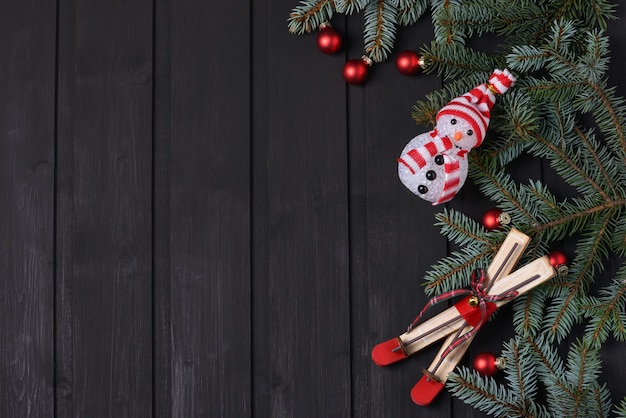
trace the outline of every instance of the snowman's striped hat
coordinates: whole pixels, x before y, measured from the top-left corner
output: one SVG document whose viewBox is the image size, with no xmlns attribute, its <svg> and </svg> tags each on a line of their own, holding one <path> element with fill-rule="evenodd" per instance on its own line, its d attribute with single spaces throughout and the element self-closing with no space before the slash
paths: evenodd
<svg viewBox="0 0 626 418">
<path fill-rule="evenodd" d="M 495 101 L 495 95 L 505 93 L 514 83 L 516 79 L 507 69 L 503 70 L 496 69 L 490 77 L 488 83 L 481 84 L 462 96 L 457 97 L 452 100 L 439 111 L 436 117 L 437 121 L 442 115 L 452 115 L 462 119 L 470 123 L 476 135 L 476 141 L 475 148 L 483 142 L 490 119 L 490 113 Z"/>
</svg>

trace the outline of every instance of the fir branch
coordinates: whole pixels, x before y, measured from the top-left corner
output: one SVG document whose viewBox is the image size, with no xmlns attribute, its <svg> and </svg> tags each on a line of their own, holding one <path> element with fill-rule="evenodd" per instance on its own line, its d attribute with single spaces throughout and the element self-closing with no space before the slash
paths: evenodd
<svg viewBox="0 0 626 418">
<path fill-rule="evenodd" d="M 598 418 L 603 418 L 609 416 L 611 404 L 610 394 L 605 384 L 601 387 L 597 385 L 592 385 L 593 394 L 592 399 L 594 404 L 590 404 L 591 409 L 596 413 Z"/>
<path fill-rule="evenodd" d="M 465 287 L 469 285 L 471 273 L 478 268 L 485 268 L 484 261 L 489 255 L 493 256 L 494 252 L 489 248 L 464 247 L 460 252 L 454 252 L 440 260 L 430 268 L 432 269 L 423 277 L 425 293 L 430 296 L 451 290 Z"/>
<path fill-rule="evenodd" d="M 511 36 L 514 41 L 518 39 L 520 32 L 527 33 L 535 31 L 539 28 L 543 28 L 545 24 L 550 18 L 549 14 L 542 5 L 535 2 L 526 2 L 522 8 L 518 2 L 507 2 L 505 3 L 500 2 L 487 5 L 497 10 L 494 20 L 495 33 L 501 36 Z"/>
<path fill-rule="evenodd" d="M 501 173 L 499 177 L 495 175 L 495 170 L 489 168 L 489 162 L 483 158 L 479 158 L 480 153 L 469 153 L 470 163 L 470 173 L 475 182 L 485 194 L 504 204 L 508 205 L 512 208 L 508 212 L 526 219 L 526 224 L 533 225 L 539 225 L 538 221 L 528 211 L 525 205 L 520 202 L 513 193 L 515 187 L 509 177 Z"/>
<path fill-rule="evenodd" d="M 609 59 L 609 45 L 608 38 L 604 36 L 599 32 L 595 31 L 592 31 L 586 34 L 586 41 L 585 52 L 582 56 L 578 67 L 581 74 L 583 76 L 589 81 L 595 84 L 600 83 L 602 78 L 608 69 Z"/>
<path fill-rule="evenodd" d="M 541 99 L 549 99 L 555 102 L 561 102 L 565 100 L 570 100 L 581 94 L 580 89 L 587 84 L 583 81 L 571 81 L 567 82 L 547 80 L 539 80 L 532 84 L 525 86 L 525 89 Z"/>
<path fill-rule="evenodd" d="M 557 146 L 549 141 L 544 137 L 536 133 L 530 133 L 531 136 L 536 143 L 540 144 L 547 149 L 547 151 L 550 155 L 551 161 L 555 162 L 557 170 L 564 166 L 566 167 L 568 171 L 573 171 L 577 177 L 585 181 L 607 202 L 612 201 L 606 193 L 588 174 L 578 165 L 570 157 L 562 148 Z M 585 189 L 580 191 L 584 193 Z M 572 178 L 569 176 L 568 180 Z M 572 184 L 575 186 L 578 184 Z"/>
<path fill-rule="evenodd" d="M 502 386 L 497 384 L 490 378 L 483 378 L 475 371 L 471 371 L 463 367 L 456 373 L 451 373 L 446 385 L 450 388 L 455 396 L 482 411 L 497 416 L 512 416 L 530 418 L 534 418 L 545 415 L 542 413 L 538 415 L 529 412 L 525 406 L 528 402 L 517 402 L 513 401 L 510 393 Z"/>
<path fill-rule="evenodd" d="M 505 376 L 511 390 L 513 398 L 523 405 L 533 401 L 537 393 L 538 385 L 537 387 L 536 371 L 530 353 L 530 347 L 517 337 L 504 344 L 503 348 L 502 355 L 506 360 Z"/>
<path fill-rule="evenodd" d="M 460 43 L 443 43 L 434 41 L 428 46 L 423 46 L 420 50 L 420 54 L 428 65 L 428 72 L 434 72 L 448 80 L 453 80 L 462 75 L 473 74 L 474 80 L 478 80 L 478 76 L 483 80 L 471 84 L 475 85 L 481 83 L 487 78 L 493 69 L 503 65 L 502 60 L 489 56 L 485 53 L 473 50 Z"/>
<path fill-rule="evenodd" d="M 618 407 L 617 405 L 614 411 L 617 417 L 622 418 L 626 418 L 626 398 L 625 398 L 623 399 L 622 399 Z"/>
<path fill-rule="evenodd" d="M 616 280 L 608 287 L 601 290 L 599 298 L 590 297 L 586 298 L 582 304 L 581 309 L 586 317 L 591 319 L 585 330 L 585 340 L 594 348 L 599 348 L 607 339 L 611 331 L 616 339 L 623 341 L 626 339 L 626 319 L 622 313 L 626 304 L 626 266 L 624 264 L 616 276 Z"/>
<path fill-rule="evenodd" d="M 492 157 L 498 159 L 503 166 L 520 156 L 530 144 L 529 137 L 525 132 L 540 129 L 542 119 L 540 111 L 527 91 L 523 88 L 516 88 L 499 99 L 494 107 L 490 125 L 491 132 L 481 148 L 490 152 Z M 523 86 L 524 80 L 518 82 Z"/>
<path fill-rule="evenodd" d="M 609 212 L 598 226 L 594 225 L 593 230 L 589 231 L 589 241 L 585 246 L 589 251 L 585 251 L 583 258 L 577 258 L 572 266 L 572 270 L 577 270 L 575 281 L 568 286 L 568 294 L 556 305 L 551 306 L 547 316 L 548 332 L 550 336 L 564 338 L 569 332 L 573 323 L 572 315 L 577 315 L 576 304 L 578 300 L 576 296 L 583 294 L 585 285 L 588 280 L 593 277 L 593 266 L 598 264 L 598 253 L 604 250 L 603 240 L 606 240 L 610 216 Z"/>
<path fill-rule="evenodd" d="M 612 212 L 626 205 L 626 199 L 621 199 L 600 204 L 596 204 L 595 202 L 591 202 L 588 208 L 582 208 L 585 199 L 571 199 L 572 204 L 561 203 L 561 209 L 572 206 L 572 213 L 566 214 L 561 217 L 542 224 L 537 224 L 531 227 L 528 232 L 534 235 L 538 234 L 542 232 L 573 224 L 578 223 L 583 227 L 587 224 L 590 219 L 595 216 L 608 211 Z M 567 235 L 570 236 L 577 232 L 578 228 L 574 227 L 570 227 Z M 579 222 L 581 219 L 587 222 Z M 581 204 L 576 206 L 576 202 Z"/>
<path fill-rule="evenodd" d="M 431 1 L 419 0 L 398 0 L 398 4 L 397 21 L 400 25 L 407 26 L 411 25 L 417 22 L 423 15 L 428 9 Z"/>
<path fill-rule="evenodd" d="M 563 215 L 561 208 L 558 204 L 554 195 L 550 193 L 548 189 L 539 182 L 532 182 L 532 180 L 528 188 L 530 192 L 537 201 L 538 205 L 542 207 L 539 211 L 539 213 L 546 214 L 546 213 L 555 214 L 558 219 Z"/>
<path fill-rule="evenodd" d="M 483 33 L 495 31 L 494 20 L 495 22 L 498 10 L 492 7 L 475 4 L 468 3 L 460 5 L 450 5 L 439 9 L 432 15 L 435 22 L 435 27 L 443 29 L 438 35 L 436 31 L 436 39 L 441 40 L 446 39 L 444 43 L 449 44 L 456 43 L 463 44 L 465 39 L 475 34 L 479 35 Z"/>
<path fill-rule="evenodd" d="M 594 166 L 598 168 L 604 180 L 603 184 L 607 185 L 613 193 L 613 197 L 619 194 L 617 189 L 613 183 L 614 176 L 609 174 L 606 166 L 611 160 L 608 158 L 607 153 L 602 152 L 602 147 L 595 142 L 593 145 L 589 135 L 584 134 L 578 126 L 574 127 L 577 138 L 585 147 L 587 151 L 587 155 L 593 160 Z"/>
<path fill-rule="evenodd" d="M 497 251 L 497 245 L 489 240 L 486 236 L 486 232 L 483 226 L 469 218 L 463 214 L 453 209 L 444 208 L 443 212 L 436 215 L 437 223 L 434 225 L 441 227 L 441 233 L 451 241 L 462 247 L 479 243 L 487 247 L 490 247 L 494 253 Z M 500 242 L 502 241 L 504 237 L 500 237 Z"/>
<path fill-rule="evenodd" d="M 356 12 L 362 11 L 368 3 L 368 0 L 334 0 L 335 4 L 336 11 L 339 13 L 343 13 L 347 15 L 350 15 Z"/>
<path fill-rule="evenodd" d="M 554 19 L 558 21 L 552 28 L 553 33 L 549 41 L 549 48 L 564 54 L 566 54 L 575 38 L 577 34 L 577 28 L 573 21 L 569 20 L 562 20 Z"/>
<path fill-rule="evenodd" d="M 578 412 L 583 397 L 585 382 L 585 375 L 587 360 L 588 351 L 587 347 L 582 347 L 582 353 L 576 353 L 578 354 L 574 360 L 574 364 L 580 367 L 578 374 L 578 381 L 576 393 L 579 395 L 576 398 L 575 406 L 575 410 L 574 417 L 578 417 Z M 572 352 L 569 353 L 572 354 Z"/>
<path fill-rule="evenodd" d="M 484 151 L 491 159 L 496 159 L 500 165 L 504 166 L 519 157 L 525 150 L 527 148 L 528 142 L 523 140 L 516 135 L 512 134 L 505 138 L 499 138 L 491 142 L 488 149 L 486 145 Z M 515 129 L 520 128 L 519 124 Z"/>
<path fill-rule="evenodd" d="M 510 68 L 521 73 L 531 73 L 540 70 L 545 64 L 546 59 L 549 57 L 549 53 L 537 46 L 531 45 L 518 45 L 513 47 L 511 53 L 507 55 L 507 63 Z"/>
<path fill-rule="evenodd" d="M 523 400 L 526 396 L 526 392 L 524 386 L 521 382 L 525 381 L 524 380 L 524 376 L 519 366 L 521 358 L 519 351 L 519 346 L 515 344 L 510 348 L 513 353 L 513 362 L 515 374 L 516 381 L 519 382 L 517 386 L 519 387 L 519 395 Z"/>
<path fill-rule="evenodd" d="M 621 114 L 620 116 L 614 107 L 612 101 L 608 96 L 608 95 L 602 87 L 594 83 L 589 83 L 590 86 L 594 91 L 601 103 L 607 114 L 611 124 L 611 128 L 614 136 L 618 138 L 622 153 L 619 155 L 625 165 L 626 163 L 626 134 L 624 130 L 624 119 Z M 597 109 L 596 111 L 596 117 L 598 120 Z M 606 127 L 604 130 L 608 130 Z"/>
<path fill-rule="evenodd" d="M 577 341 L 573 348 L 569 351 L 567 364 L 568 370 L 565 375 L 566 380 L 574 384 L 576 396 L 573 399 L 573 404 L 569 406 L 572 410 L 566 411 L 568 416 L 579 417 L 577 416 L 586 417 L 590 416 L 597 417 L 601 417 L 608 413 L 610 401 L 609 397 L 605 395 L 606 389 L 599 386 L 598 381 L 601 371 L 601 363 L 598 350 L 590 348 L 584 341 Z"/>
<path fill-rule="evenodd" d="M 455 0 L 432 0 L 432 19 L 435 35 L 435 39 L 439 42 L 446 44 L 450 44 L 454 42 L 455 38 L 455 34 L 451 27 L 442 25 L 437 25 L 437 21 L 440 20 L 445 21 L 445 16 L 448 15 L 448 10 L 450 6 L 455 4 Z M 458 39 L 462 42 L 462 38 Z"/>
<path fill-rule="evenodd" d="M 334 6 L 334 0 L 302 0 L 299 5 L 294 8 L 290 14 L 288 21 L 288 28 L 290 32 L 297 34 L 309 33 L 314 30 L 315 30 L 324 22 L 328 20 L 332 17 Z"/>
<path fill-rule="evenodd" d="M 515 327 L 515 331 L 517 335 L 532 337 L 538 335 L 541 330 L 542 320 L 547 302 L 548 292 L 548 288 L 543 286 L 530 292 L 515 299 L 513 303 L 513 322 Z"/>
<path fill-rule="evenodd" d="M 381 62 L 386 60 L 392 49 L 395 40 L 396 32 L 396 16 L 397 12 L 396 7 L 392 2 L 388 2 L 384 0 L 378 0 L 370 3 L 366 6 L 364 15 L 365 25 L 364 29 L 365 51 L 374 62 Z"/>
<path fill-rule="evenodd" d="M 614 184 L 614 179 L 618 179 L 615 166 L 612 162 L 614 156 L 609 151 L 594 140 L 592 133 L 584 134 L 580 128 L 573 122 L 571 125 L 566 127 L 567 132 L 572 134 L 570 139 L 570 135 L 563 134 L 564 139 L 571 143 L 571 147 L 575 147 L 581 149 L 580 153 L 583 161 L 574 163 L 578 166 L 582 166 L 581 170 L 585 173 L 587 178 L 583 177 L 583 180 L 587 180 L 591 187 L 598 187 L 602 189 L 609 188 L 614 192 L 613 196 L 617 195 L 617 189 Z M 561 175 L 566 179 L 570 180 L 570 184 L 576 186 L 575 182 L 571 178 L 580 174 L 577 172 L 572 176 L 570 168 L 561 169 Z M 555 104 L 556 113 L 560 125 L 565 129 L 566 124 L 563 119 L 559 104 Z M 562 162 L 567 162 L 560 158 L 556 158 L 552 157 L 553 165 L 560 166 Z M 587 194 L 586 187 L 580 187 L 581 194 Z M 609 194 L 601 193 L 605 200 L 610 200 Z M 586 152 L 580 148 L 580 144 L 584 145 Z M 571 113 L 570 108 L 566 112 Z M 608 173 L 611 167 L 611 174 Z"/>
<path fill-rule="evenodd" d="M 626 257 L 626 222 L 620 221 L 622 222 L 617 221 L 613 227 L 613 235 L 611 245 L 612 249 L 618 257 Z M 620 207 L 622 208 L 617 208 L 616 212 L 615 219 L 623 219 L 623 213 L 626 207 Z"/>
<path fill-rule="evenodd" d="M 575 0 L 565 0 L 559 9 L 555 12 L 554 17 L 556 18 L 579 19 L 586 22 L 586 25 L 591 26 L 597 25 L 606 30 L 607 20 L 615 18 L 614 13 L 616 5 L 610 4 L 603 0 L 586 3 Z"/>
<path fill-rule="evenodd" d="M 551 383 L 562 393 L 573 399 L 576 395 L 570 386 L 564 383 L 561 379 L 565 371 L 562 361 L 558 356 L 555 350 L 551 349 L 547 343 L 540 338 L 537 339 L 527 336 L 523 338 L 527 344 L 531 347 L 532 353 L 541 367 L 538 371 L 544 382 Z"/>
<path fill-rule="evenodd" d="M 626 163 L 626 134 L 624 131 L 624 118 L 622 112 L 618 112 L 613 105 L 613 101 L 600 83 L 596 82 L 586 74 L 581 74 L 581 67 L 569 58 L 552 49 L 547 48 L 545 49 L 535 49 L 535 53 L 524 58 L 519 53 L 511 55 L 510 58 L 522 68 L 537 70 L 545 65 L 546 59 L 551 58 L 564 66 L 568 70 L 564 74 L 565 80 L 571 81 L 573 75 L 580 83 L 585 83 L 592 91 L 591 97 L 600 102 L 603 107 L 595 106 L 590 107 L 595 111 L 598 120 L 597 108 L 602 108 L 604 113 L 608 116 L 608 122 L 611 126 L 603 126 L 599 123 L 604 132 L 611 131 L 613 135 L 617 137 L 622 151 L 619 155 L 623 162 Z M 591 34 L 596 40 L 600 37 L 596 34 Z M 528 63 L 532 63 L 533 67 L 528 67 Z M 527 46 L 526 50 L 534 47 Z M 524 50 L 520 47 L 517 51 Z M 522 67 L 524 60 L 526 65 Z"/>
<path fill-rule="evenodd" d="M 625 119 L 622 100 L 615 100 L 598 80 L 600 74 L 606 70 L 606 64 L 596 65 L 607 54 L 606 39 L 595 32 L 588 35 L 588 52 L 591 56 L 586 60 L 595 64 L 593 71 L 590 65 L 583 66 L 576 62 L 577 56 L 568 56 L 552 47 L 538 47 L 529 45 L 513 47 L 511 54 L 507 55 L 507 61 L 512 68 L 523 72 L 532 72 L 544 68 L 552 68 L 551 74 L 556 77 L 559 73 L 564 75 L 557 77 L 558 82 L 541 86 L 543 90 L 549 88 L 561 92 L 568 91 L 567 86 L 575 87 L 584 85 L 590 89 L 589 94 L 582 95 L 578 90 L 572 90 L 574 97 L 583 97 L 577 101 L 579 107 L 584 106 L 594 112 L 599 127 L 610 137 L 617 137 L 621 148 L 614 150 L 622 161 L 626 164 L 626 135 L 624 131 Z M 563 65 L 563 71 L 556 71 L 556 64 Z"/>
</svg>

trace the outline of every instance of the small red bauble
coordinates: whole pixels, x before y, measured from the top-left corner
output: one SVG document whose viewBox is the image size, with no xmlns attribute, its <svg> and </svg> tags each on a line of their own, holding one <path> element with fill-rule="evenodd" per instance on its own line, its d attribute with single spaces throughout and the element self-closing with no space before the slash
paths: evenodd
<svg viewBox="0 0 626 418">
<path fill-rule="evenodd" d="M 497 357 L 492 353 L 484 352 L 479 354 L 474 358 L 473 363 L 473 367 L 476 371 L 482 375 L 489 376 L 493 376 L 500 370 L 505 368 L 506 363 L 504 357 Z"/>
<path fill-rule="evenodd" d="M 557 250 L 552 250 L 548 255 L 550 263 L 557 271 L 559 275 L 566 275 L 568 271 L 568 266 L 569 262 L 567 258 L 561 251 Z"/>
<path fill-rule="evenodd" d="M 325 23 L 320 26 L 320 31 L 317 37 L 317 46 L 320 51 L 326 54 L 333 54 L 338 52 L 341 50 L 343 42 L 341 35 L 327 23 Z"/>
<path fill-rule="evenodd" d="M 364 57 L 360 59 L 353 59 L 346 62 L 343 67 L 342 74 L 345 81 L 349 84 L 362 84 L 367 80 L 369 64 Z"/>
<path fill-rule="evenodd" d="M 487 230 L 491 231 L 499 228 L 503 225 L 510 223 L 511 219 L 509 213 L 503 212 L 497 208 L 493 208 L 486 211 L 483 215 L 482 220 L 482 224 Z"/>
<path fill-rule="evenodd" d="M 399 72 L 404 75 L 410 76 L 419 73 L 423 66 L 423 61 L 420 57 L 417 52 L 410 50 L 406 50 L 401 52 L 400 52 L 396 59 L 396 67 Z"/>
</svg>

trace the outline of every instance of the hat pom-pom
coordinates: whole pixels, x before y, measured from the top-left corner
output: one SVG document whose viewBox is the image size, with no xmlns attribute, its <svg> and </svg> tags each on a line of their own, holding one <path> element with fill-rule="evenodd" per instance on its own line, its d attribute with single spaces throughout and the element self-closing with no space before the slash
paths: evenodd
<svg viewBox="0 0 626 418">
<path fill-rule="evenodd" d="M 496 69 L 492 74 L 489 79 L 489 89 L 499 94 L 504 94 L 508 89 L 514 85 L 516 78 L 510 73 L 508 69 L 502 70 Z"/>
</svg>

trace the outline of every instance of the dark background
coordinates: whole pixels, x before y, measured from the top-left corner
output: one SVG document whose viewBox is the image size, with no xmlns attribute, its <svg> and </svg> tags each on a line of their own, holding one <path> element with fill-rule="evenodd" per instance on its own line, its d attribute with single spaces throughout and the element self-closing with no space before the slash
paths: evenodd
<svg viewBox="0 0 626 418">
<path fill-rule="evenodd" d="M 420 284 L 424 272 L 450 249 L 434 225 L 436 209 L 410 194 L 397 180 L 395 159 L 411 137 L 430 128 L 415 125 L 410 117 L 411 104 L 443 85 L 435 75 L 400 76 L 392 61 L 374 66 L 367 84 L 359 87 L 347 86 L 339 75 L 344 61 L 362 55 L 362 15 L 336 17 L 332 24 L 343 34 L 349 47 L 335 57 L 320 54 L 313 35 L 298 37 L 288 33 L 286 19 L 296 0 L 266 2 L 186 0 L 177 1 L 145 0 L 21 0 L 0 5 L 0 248 L 0 416 L 5 417 L 449 417 L 476 416 L 476 412 L 444 392 L 430 408 L 413 405 L 408 393 L 436 352 L 436 346 L 395 367 L 380 369 L 369 360 L 372 346 L 401 332 L 426 301 Z M 510 312 L 505 309 L 476 337 L 466 361 L 481 351 L 496 351 L 512 332 Z M 605 379 L 617 401 L 625 396 L 623 346 L 609 341 L 604 348 Z M 611 85 L 622 83 L 626 30 L 619 20 L 611 25 L 612 44 Z M 399 30 L 397 50 L 418 47 L 432 39 L 432 26 L 427 16 L 416 26 Z M 478 218 L 490 205 L 469 183 L 450 205 Z M 529 161 L 519 174 L 532 173 L 561 188 L 541 162 Z M 488 50 L 498 40 L 477 40 L 475 46 Z"/>
</svg>

